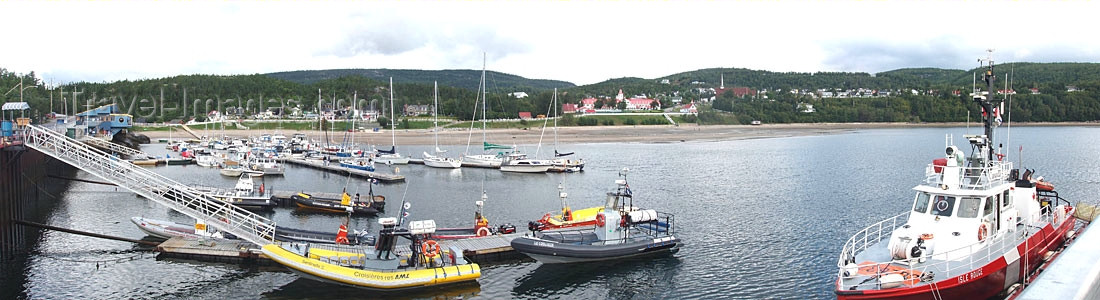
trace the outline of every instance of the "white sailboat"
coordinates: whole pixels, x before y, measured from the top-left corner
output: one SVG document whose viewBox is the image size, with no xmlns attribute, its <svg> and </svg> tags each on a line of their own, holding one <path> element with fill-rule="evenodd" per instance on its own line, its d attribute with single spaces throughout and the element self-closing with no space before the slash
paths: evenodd
<svg viewBox="0 0 1100 300">
<path fill-rule="evenodd" d="M 504 172 L 531 173 L 544 173 L 549 171 L 553 166 L 553 161 L 545 159 L 530 158 L 516 149 L 514 151 L 506 155 L 502 162 L 500 170 Z M 537 157 L 539 152 L 541 149 L 542 138 L 544 135 L 546 127 L 546 121 L 544 121 L 543 129 L 540 135 L 539 143 L 534 156 Z"/>
<path fill-rule="evenodd" d="M 458 168 L 462 166 L 462 161 L 453 158 L 442 156 L 445 151 L 440 149 L 438 143 L 438 132 L 440 128 L 438 125 L 438 83 L 435 82 L 433 114 L 433 129 L 435 133 L 434 138 L 435 147 L 434 149 L 435 155 L 427 153 L 429 152 L 424 152 L 424 159 L 423 161 L 426 166 L 440 168 Z"/>
<path fill-rule="evenodd" d="M 465 155 L 461 158 L 463 166 L 490 168 L 500 168 L 504 159 L 503 155 L 497 154 L 470 154 L 469 148 L 470 142 L 468 139 L 467 149 Z M 483 70 L 479 89 L 481 93 L 482 107 L 482 121 L 483 143 L 483 151 L 498 149 L 513 149 L 510 147 L 501 145 L 491 144 L 487 142 L 486 125 L 486 106 L 487 101 L 486 94 L 486 75 L 484 57 L 483 58 Z"/>
<path fill-rule="evenodd" d="M 390 89 L 391 111 L 390 118 L 392 146 L 389 150 L 374 149 L 377 153 L 376 162 L 389 165 L 398 164 L 409 164 L 409 158 L 401 156 L 396 150 L 395 127 L 396 118 L 394 112 L 394 104 L 392 76 L 390 79 Z"/>
<path fill-rule="evenodd" d="M 557 89 L 555 87 L 551 108 L 554 114 L 554 157 L 552 160 L 552 166 L 550 171 L 555 172 L 582 172 L 586 162 L 582 159 L 571 160 L 565 157 L 575 154 L 572 152 L 568 152 L 562 153 L 558 151 L 557 123 L 558 119 Z"/>
</svg>

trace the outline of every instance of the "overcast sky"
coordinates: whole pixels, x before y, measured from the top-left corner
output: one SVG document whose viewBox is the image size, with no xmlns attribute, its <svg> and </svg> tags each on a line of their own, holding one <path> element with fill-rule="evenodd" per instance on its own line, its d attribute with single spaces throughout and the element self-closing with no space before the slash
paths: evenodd
<svg viewBox="0 0 1100 300">
<path fill-rule="evenodd" d="M 340 68 L 449 69 L 482 69 L 482 53 L 488 53 L 488 69 L 536 79 L 559 79 L 583 85 L 621 77 L 654 78 L 703 68 L 732 67 L 774 71 L 855 71 L 871 73 L 909 67 L 974 68 L 987 47 L 995 49 L 994 59 L 1000 62 L 1100 62 L 1100 1 L 776 1 L 342 1 L 220 2 L 172 1 L 151 3 L 116 1 L 110 2 L 0 1 L 0 66 L 14 72 L 33 72 L 51 82 L 131 80 L 189 74 L 243 74 Z"/>
</svg>

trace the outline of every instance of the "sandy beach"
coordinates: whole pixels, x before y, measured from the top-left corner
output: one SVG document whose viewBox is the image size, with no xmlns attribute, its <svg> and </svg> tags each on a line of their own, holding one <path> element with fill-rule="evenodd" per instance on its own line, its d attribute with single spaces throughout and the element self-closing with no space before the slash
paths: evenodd
<svg viewBox="0 0 1100 300">
<path fill-rule="evenodd" d="M 815 123 L 809 124 L 722 125 L 712 125 L 700 126 L 693 124 L 671 125 L 623 126 L 558 127 L 558 141 L 565 144 L 626 142 L 631 143 L 667 143 L 697 141 L 714 141 L 835 134 L 862 129 L 887 128 L 936 127 L 954 127 L 967 126 L 963 123 Z M 488 142 L 500 144 L 537 144 L 540 138 L 541 128 L 531 128 L 527 130 L 519 129 L 487 129 Z M 465 145 L 469 139 L 475 143 L 481 143 L 481 129 L 445 129 L 439 133 L 439 143 L 445 145 Z M 433 145 L 433 132 L 427 129 L 407 130 L 398 129 L 395 133 L 398 145 Z M 357 143 L 378 144 L 390 144 L 390 132 L 385 130 L 354 133 Z M 208 135 L 225 135 L 233 137 L 255 136 L 273 132 L 264 130 L 219 130 L 204 132 Z M 284 130 L 279 133 L 289 137 L 296 133 L 304 133 L 313 139 L 324 139 L 327 133 L 314 130 L 296 131 Z M 1016 126 L 1100 126 L 1098 123 L 1030 123 Z M 171 135 L 166 131 L 140 131 L 152 139 L 167 138 Z M 548 128 L 542 138 L 544 143 L 553 143 L 553 130 Z M 344 140 L 344 132 L 337 131 L 328 133 L 332 140 Z M 178 130 L 171 133 L 172 138 L 191 137 Z M 203 135 L 204 131 L 197 129 L 196 133 Z"/>
</svg>

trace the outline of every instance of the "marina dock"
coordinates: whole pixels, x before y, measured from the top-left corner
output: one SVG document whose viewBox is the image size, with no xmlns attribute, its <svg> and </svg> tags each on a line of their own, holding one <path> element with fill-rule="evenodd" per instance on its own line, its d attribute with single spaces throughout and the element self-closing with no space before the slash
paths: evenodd
<svg viewBox="0 0 1100 300">
<path fill-rule="evenodd" d="M 351 174 L 350 175 L 363 178 L 370 178 L 385 182 L 400 182 L 405 180 L 404 175 L 391 174 L 366 171 L 342 167 L 337 163 L 333 162 L 326 165 L 323 161 L 308 160 L 302 159 L 287 158 L 281 161 L 299 166 L 303 166 L 335 173 L 345 175 Z"/>
</svg>

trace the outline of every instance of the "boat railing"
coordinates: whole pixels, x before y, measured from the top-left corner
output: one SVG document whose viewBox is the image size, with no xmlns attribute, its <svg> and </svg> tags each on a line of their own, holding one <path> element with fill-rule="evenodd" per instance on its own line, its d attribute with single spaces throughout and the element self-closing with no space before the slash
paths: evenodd
<svg viewBox="0 0 1100 300">
<path fill-rule="evenodd" d="M 893 229 L 885 231 L 878 228 L 897 227 L 883 224 L 898 225 L 904 224 L 905 219 L 901 218 L 906 213 L 871 226 L 849 240 L 842 251 L 838 263 L 838 290 L 862 290 L 886 288 L 877 279 L 890 274 L 899 274 L 904 279 L 901 284 L 912 286 L 938 281 L 962 275 L 979 268 L 1000 257 L 1010 250 L 1015 249 L 1022 239 L 1026 239 L 1028 235 L 1023 231 L 1007 230 L 1004 236 L 993 238 L 949 251 L 935 251 L 926 257 L 878 262 L 854 262 L 855 254 L 865 250 L 868 245 L 885 246 L 884 239 L 888 239 Z M 854 284 L 845 284 L 851 279 L 869 276 L 870 280 L 862 280 Z M 1052 220 L 1049 214 L 1043 216 L 1044 220 Z M 864 234 L 868 232 L 874 232 L 874 234 Z M 856 246 L 861 244 L 862 248 Z"/>
<path fill-rule="evenodd" d="M 669 213 L 657 212 L 657 218 L 653 220 L 634 224 L 634 227 L 654 237 L 667 236 L 672 235 L 676 233 L 675 220 L 675 216 Z"/>
<path fill-rule="evenodd" d="M 1006 182 L 1012 166 L 1011 162 L 998 161 L 987 167 L 959 167 L 960 174 L 959 187 L 963 189 L 970 189 L 975 190 L 992 188 L 992 187 Z M 944 176 L 951 176 L 955 174 L 947 174 L 947 167 L 933 164 L 929 164 L 926 168 L 926 173 L 925 184 L 938 187 L 945 183 Z"/>
<path fill-rule="evenodd" d="M 233 205 L 217 200 L 190 187 L 126 161 L 120 160 L 100 150 L 48 129 L 28 124 L 22 128 L 25 138 L 25 144 L 34 149 L 117 185 L 128 189 L 146 198 L 197 219 L 209 220 L 207 224 L 241 238 L 260 245 L 274 241 L 274 222 L 268 219 Z"/>
</svg>

